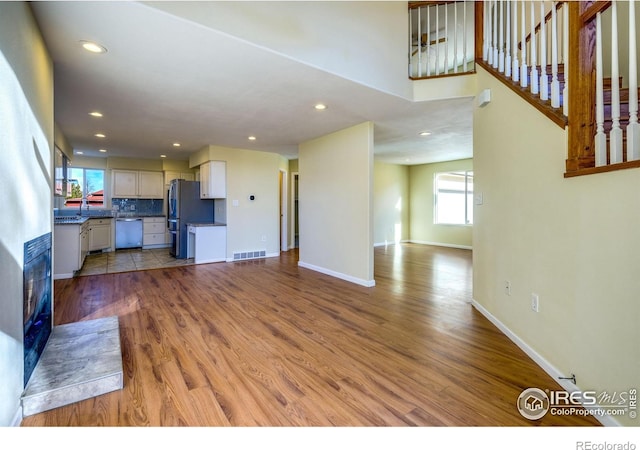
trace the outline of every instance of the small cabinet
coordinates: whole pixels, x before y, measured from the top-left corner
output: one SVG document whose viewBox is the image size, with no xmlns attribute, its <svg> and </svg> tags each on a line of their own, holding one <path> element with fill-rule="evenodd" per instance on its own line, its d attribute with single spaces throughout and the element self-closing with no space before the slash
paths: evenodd
<svg viewBox="0 0 640 450">
<path fill-rule="evenodd" d="M 187 181 L 195 181 L 195 174 L 191 172 L 169 171 L 164 171 L 165 185 L 169 185 L 172 180 L 177 179 L 183 179 Z"/>
<path fill-rule="evenodd" d="M 165 247 L 167 242 L 166 235 L 166 217 L 145 217 L 143 220 L 143 248 L 152 248 Z"/>
<path fill-rule="evenodd" d="M 112 226 L 111 219 L 91 219 L 89 222 L 89 251 L 94 251 L 108 249 L 111 247 Z"/>
<path fill-rule="evenodd" d="M 164 198 L 164 193 L 163 172 L 123 170 L 112 170 L 112 190 L 114 198 L 131 198 L 160 199 Z"/>
<path fill-rule="evenodd" d="M 222 161 L 210 161 L 200 165 L 200 195 L 201 199 L 207 199 L 226 198 L 226 162 Z"/>
</svg>

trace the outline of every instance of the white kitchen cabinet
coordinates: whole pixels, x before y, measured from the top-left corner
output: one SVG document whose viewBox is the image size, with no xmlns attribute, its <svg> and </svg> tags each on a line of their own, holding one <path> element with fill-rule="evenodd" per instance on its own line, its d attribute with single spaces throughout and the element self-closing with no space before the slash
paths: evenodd
<svg viewBox="0 0 640 450">
<path fill-rule="evenodd" d="M 89 223 L 87 221 L 82 224 L 66 224 L 54 226 L 54 247 L 53 251 L 54 261 L 53 265 L 54 279 L 59 279 L 72 278 L 75 272 L 82 268 L 85 258 L 89 251 Z"/>
<path fill-rule="evenodd" d="M 195 174 L 191 172 L 169 171 L 164 172 L 165 185 L 168 186 L 173 179 L 183 179 L 187 181 L 195 181 Z"/>
<path fill-rule="evenodd" d="M 207 199 L 226 198 L 226 161 L 210 161 L 200 165 L 200 183 L 201 199 Z"/>
<path fill-rule="evenodd" d="M 91 219 L 88 226 L 89 230 L 89 238 L 88 251 L 102 250 L 111 248 L 112 224 L 112 219 L 108 219 Z"/>
<path fill-rule="evenodd" d="M 138 171 L 114 169 L 112 172 L 112 197 L 117 198 L 131 198 L 160 199 L 164 198 L 164 184 L 162 172 L 142 171 Z"/>
<path fill-rule="evenodd" d="M 143 220 L 143 248 L 154 248 L 165 247 L 167 246 L 166 231 L 166 217 L 145 217 Z"/>
</svg>

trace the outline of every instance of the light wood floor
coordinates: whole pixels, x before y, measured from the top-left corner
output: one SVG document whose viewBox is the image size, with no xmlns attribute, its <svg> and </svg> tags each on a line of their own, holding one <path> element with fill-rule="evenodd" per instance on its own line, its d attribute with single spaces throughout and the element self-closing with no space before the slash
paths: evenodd
<svg viewBox="0 0 640 450">
<path fill-rule="evenodd" d="M 407 244 L 375 250 L 375 288 L 366 288 L 297 267 L 297 252 L 290 251 L 277 258 L 244 262 L 210 264 L 81 277 L 55 281 L 55 323 L 59 324 L 115 315 L 119 315 L 125 377 L 123 390 L 25 418 L 22 426 L 258 426 L 461 426 L 598 425 L 593 418 L 546 416 L 535 423 L 521 417 L 515 406 L 518 395 L 527 387 L 561 388 L 468 303 L 471 296 L 472 267 L 470 251 Z"/>
</svg>

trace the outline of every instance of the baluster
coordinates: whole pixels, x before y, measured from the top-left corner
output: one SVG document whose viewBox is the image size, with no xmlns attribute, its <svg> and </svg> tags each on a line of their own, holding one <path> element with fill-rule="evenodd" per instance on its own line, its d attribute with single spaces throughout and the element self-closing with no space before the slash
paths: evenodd
<svg viewBox="0 0 640 450">
<path fill-rule="evenodd" d="M 422 77 L 422 61 L 421 57 L 422 53 L 422 31 L 421 12 L 422 8 L 420 6 L 417 10 L 417 27 L 418 31 L 417 38 L 417 47 L 418 51 L 417 55 L 418 55 L 417 61 L 418 67 L 418 77 Z"/>
<path fill-rule="evenodd" d="M 490 7 L 488 2 L 483 2 L 484 14 L 483 18 L 484 20 L 484 27 L 483 34 L 484 32 L 483 53 L 483 60 L 488 62 L 489 56 L 489 49 L 490 41 L 489 37 L 490 11 Z"/>
<path fill-rule="evenodd" d="M 448 13 L 449 5 L 445 3 L 444 7 L 445 13 L 445 17 L 444 50 L 445 55 L 444 58 L 444 74 L 447 74 L 449 70 L 449 57 L 448 59 L 449 53 L 449 39 L 450 37 L 448 31 Z"/>
<path fill-rule="evenodd" d="M 498 42 L 497 38 L 498 24 L 497 22 L 498 16 L 497 0 L 494 1 L 493 14 L 493 28 L 492 49 L 493 53 L 492 60 L 492 66 L 497 69 L 499 64 L 498 61 Z"/>
<path fill-rule="evenodd" d="M 549 99 L 548 92 L 548 86 L 549 80 L 547 72 L 547 63 L 546 59 L 547 53 L 546 32 L 544 1 L 540 2 L 541 16 L 540 41 L 540 64 L 541 68 L 540 73 L 540 79 L 539 83 L 540 95 L 541 100 L 546 101 Z"/>
<path fill-rule="evenodd" d="M 504 41 L 504 1 L 500 0 L 500 13 L 499 36 L 499 42 L 498 65 L 498 71 L 503 74 L 505 70 L 505 64 Z"/>
<path fill-rule="evenodd" d="M 466 74 L 467 70 L 467 5 L 466 0 L 463 4 L 463 25 L 464 23 L 463 30 L 464 28 L 463 35 L 463 70 Z"/>
<path fill-rule="evenodd" d="M 427 76 L 431 76 L 431 36 L 430 19 L 430 15 L 431 7 L 426 7 L 427 17 L 426 21 L 427 25 L 426 33 L 427 31 L 426 42 L 426 72 Z"/>
<path fill-rule="evenodd" d="M 512 19 L 513 27 L 513 36 L 512 49 L 513 53 L 512 64 L 512 78 L 514 82 L 519 82 L 519 72 L 520 74 L 518 55 L 518 45 L 517 38 L 518 34 L 517 30 L 518 20 L 518 2 L 516 1 L 512 3 L 513 9 L 513 21 Z"/>
<path fill-rule="evenodd" d="M 409 33 L 408 35 L 409 39 L 408 52 L 409 50 L 408 59 L 408 66 L 409 64 L 408 71 L 409 77 L 413 77 L 412 64 L 413 55 L 412 53 L 413 45 L 412 40 L 413 42 L 412 35 L 412 27 L 413 9 L 409 9 L 409 18 L 408 29 Z"/>
<path fill-rule="evenodd" d="M 630 0 L 629 5 L 629 114 L 630 118 L 627 128 L 627 161 L 640 159 L 640 125 L 638 122 L 638 88 L 637 67 L 636 44 L 635 3 L 635 2 Z"/>
<path fill-rule="evenodd" d="M 509 79 L 512 75 L 512 69 L 511 44 L 511 32 L 510 28 L 511 24 L 511 15 L 510 8 L 511 2 L 507 0 L 506 7 L 506 12 L 505 16 L 506 22 L 506 31 L 505 36 L 506 36 L 505 67 L 505 74 Z"/>
<path fill-rule="evenodd" d="M 562 56 L 563 68 L 564 84 L 562 98 L 563 114 L 568 117 L 569 104 L 568 100 L 569 96 L 569 80 L 568 76 L 569 72 L 568 70 L 569 50 L 569 14 L 567 5 L 563 4 L 561 9 L 563 16 L 563 58 Z"/>
<path fill-rule="evenodd" d="M 618 37 L 617 14 L 617 0 L 612 0 L 612 45 L 611 49 L 612 55 L 611 67 L 612 85 L 611 97 L 612 121 L 612 128 L 609 135 L 610 145 L 610 163 L 613 164 L 623 162 L 623 133 L 620 124 L 620 94 L 619 71 Z"/>
<path fill-rule="evenodd" d="M 439 20 L 440 10 L 438 5 L 437 4 L 435 9 L 436 17 L 436 26 L 435 49 L 435 60 L 434 64 L 435 68 L 435 75 L 439 75 L 439 46 L 440 48 L 439 41 Z"/>
<path fill-rule="evenodd" d="M 558 73 L 558 46 L 557 31 L 556 2 L 553 2 L 551 12 L 552 12 L 551 29 L 551 41 L 552 72 L 551 91 L 551 106 L 555 108 L 560 108 L 560 99 Z"/>
<path fill-rule="evenodd" d="M 457 46 L 458 38 L 457 40 L 458 32 L 458 26 L 457 28 L 458 21 L 457 8 L 458 2 L 453 2 L 454 12 L 454 56 L 454 64 L 453 62 L 454 73 L 458 73 L 458 44 Z"/>
<path fill-rule="evenodd" d="M 525 8 L 526 10 L 525 0 L 522 0 L 521 25 L 521 61 L 520 86 L 526 88 L 528 85 L 528 73 L 526 51 L 526 25 Z"/>
<path fill-rule="evenodd" d="M 535 30 L 536 25 L 535 22 L 535 6 L 533 0 L 531 3 L 531 38 L 530 42 L 531 56 L 531 93 L 535 95 L 539 94 L 539 84 L 537 64 L 537 52 L 536 54 L 537 40 Z M 544 20 L 544 15 L 541 19 Z"/>
<path fill-rule="evenodd" d="M 607 165 L 607 161 L 606 136 L 604 132 L 604 109 L 603 86 L 603 67 L 602 44 L 602 33 L 601 14 L 599 11 L 596 16 L 596 124 L 595 147 L 595 166 L 603 166 Z"/>
</svg>

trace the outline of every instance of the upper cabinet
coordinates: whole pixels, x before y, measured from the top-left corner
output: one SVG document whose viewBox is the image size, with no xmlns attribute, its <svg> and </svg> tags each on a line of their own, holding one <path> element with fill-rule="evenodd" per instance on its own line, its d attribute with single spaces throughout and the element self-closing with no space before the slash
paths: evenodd
<svg viewBox="0 0 640 450">
<path fill-rule="evenodd" d="M 200 165 L 200 195 L 201 199 L 209 199 L 226 198 L 226 162 L 222 161 L 210 161 Z"/>
<path fill-rule="evenodd" d="M 164 189 L 163 172 L 123 170 L 113 170 L 112 172 L 112 190 L 114 198 L 131 198 L 160 199 L 164 198 Z"/>
<path fill-rule="evenodd" d="M 195 181 L 195 174 L 191 172 L 168 171 L 164 171 L 164 179 L 165 185 L 169 185 L 172 180 L 177 179 L 183 179 L 189 181 Z"/>
</svg>

